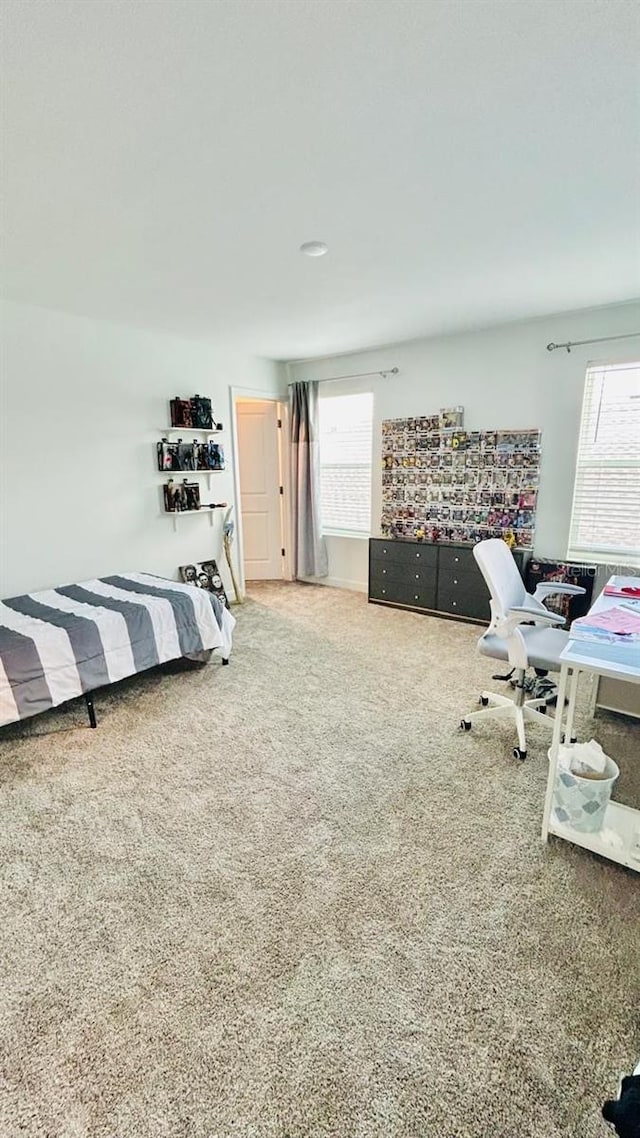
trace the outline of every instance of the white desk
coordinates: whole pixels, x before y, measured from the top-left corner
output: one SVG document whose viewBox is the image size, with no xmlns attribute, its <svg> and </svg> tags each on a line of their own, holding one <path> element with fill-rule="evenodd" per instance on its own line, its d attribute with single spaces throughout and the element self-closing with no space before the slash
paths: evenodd
<svg viewBox="0 0 640 1138">
<path fill-rule="evenodd" d="M 640 810 L 611 801 L 607 809 L 601 831 L 594 833 L 582 833 L 558 821 L 551 813 L 562 737 L 570 740 L 572 736 L 579 675 L 583 672 L 640 683 L 640 645 L 631 647 L 599 644 L 574 639 L 570 640 L 560 657 L 561 666 L 556 715 L 550 753 L 549 771 L 541 837 L 546 841 L 549 834 L 562 838 L 640 872 Z M 623 598 L 609 597 L 602 593 L 591 608 L 592 614 L 621 604 Z M 565 712 L 567 689 L 569 693 L 569 701 Z M 640 730 L 638 759 L 640 763 Z"/>
</svg>

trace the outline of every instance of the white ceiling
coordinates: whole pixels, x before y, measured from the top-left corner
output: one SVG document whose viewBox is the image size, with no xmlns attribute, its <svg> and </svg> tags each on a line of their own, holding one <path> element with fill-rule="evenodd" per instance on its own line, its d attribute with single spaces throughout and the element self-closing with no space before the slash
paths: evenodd
<svg viewBox="0 0 640 1138">
<path fill-rule="evenodd" d="M 190 336 L 241 343 L 247 351 L 282 358 L 334 353 L 427 334 L 629 299 L 640 293 L 639 214 L 638 6 L 625 0 L 4 0 L 5 293 L 14 299 Z M 297 253 L 301 241 L 328 241 L 329 256 L 310 260 Z"/>
</svg>

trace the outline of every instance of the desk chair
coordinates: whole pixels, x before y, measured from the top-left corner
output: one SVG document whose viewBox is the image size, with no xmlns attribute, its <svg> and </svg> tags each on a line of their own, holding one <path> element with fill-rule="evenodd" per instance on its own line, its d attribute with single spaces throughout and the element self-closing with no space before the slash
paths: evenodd
<svg viewBox="0 0 640 1138">
<path fill-rule="evenodd" d="M 513 749 L 514 758 L 526 759 L 525 722 L 536 722 L 551 726 L 546 717 L 546 698 L 525 699 L 525 671 L 532 666 L 540 674 L 560 670 L 559 658 L 568 641 L 568 634 L 557 626 L 564 624 L 564 618 L 548 610 L 541 601 L 552 594 L 579 595 L 586 591 L 581 587 L 553 582 L 539 584 L 533 595 L 527 593 L 513 557 L 505 542 L 500 539 L 489 539 L 474 545 L 473 554 L 491 594 L 491 621 L 489 627 L 477 643 L 480 653 L 489 657 L 508 662 L 516 672 L 515 698 L 483 691 L 480 697 L 481 709 L 466 716 L 461 722 L 461 728 L 468 732 L 474 723 L 491 717 L 515 721 L 519 745 Z"/>
</svg>

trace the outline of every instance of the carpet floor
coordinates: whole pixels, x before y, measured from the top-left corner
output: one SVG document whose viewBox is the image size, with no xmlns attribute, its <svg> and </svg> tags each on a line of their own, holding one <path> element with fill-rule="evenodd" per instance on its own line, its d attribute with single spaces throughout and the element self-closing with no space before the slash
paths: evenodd
<svg viewBox="0 0 640 1138">
<path fill-rule="evenodd" d="M 2 1039 L 1 1138 L 590 1138 L 608 1134 L 599 1116 L 602 1101 L 640 1057 L 640 876 L 559 841 L 543 846 L 539 837 L 548 741 L 542 728 L 531 730 L 527 763 L 513 761 L 511 729 L 497 722 L 461 736 L 458 723 L 496 667 L 476 654 L 477 627 L 368 605 L 361 595 L 321 587 L 265 584 L 239 609 L 232 666 L 152 672 L 97 695 L 98 731 L 87 730 L 82 705 L 3 730 L 0 736 L 0 1026 Z M 603 714 L 594 734 L 622 767 L 617 798 L 640 807 L 640 726 Z"/>
</svg>

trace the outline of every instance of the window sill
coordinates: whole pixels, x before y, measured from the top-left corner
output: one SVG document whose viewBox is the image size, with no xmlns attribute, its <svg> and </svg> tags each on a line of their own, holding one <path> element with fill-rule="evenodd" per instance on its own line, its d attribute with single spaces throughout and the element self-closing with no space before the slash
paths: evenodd
<svg viewBox="0 0 640 1138">
<path fill-rule="evenodd" d="M 368 541 L 371 535 L 367 532 L 350 531 L 326 528 L 322 530 L 322 537 L 338 537 Z"/>
<path fill-rule="evenodd" d="M 581 551 L 572 550 L 567 555 L 566 561 L 575 564 L 591 564 L 608 568 L 610 573 L 619 574 L 629 569 L 640 569 L 640 559 L 639 555 L 628 550 L 624 551 L 581 550 Z"/>
</svg>

